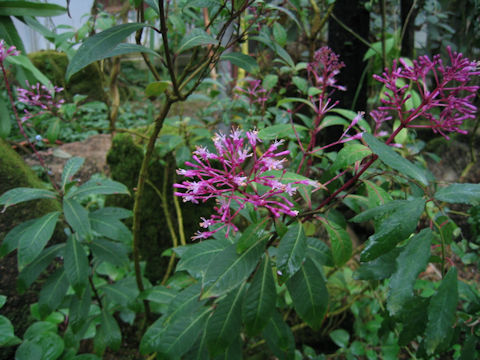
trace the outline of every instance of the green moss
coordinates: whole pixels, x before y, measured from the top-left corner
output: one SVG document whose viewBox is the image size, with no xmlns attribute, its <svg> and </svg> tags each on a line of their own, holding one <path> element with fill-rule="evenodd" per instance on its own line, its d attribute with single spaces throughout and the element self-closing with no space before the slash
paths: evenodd
<svg viewBox="0 0 480 360">
<path fill-rule="evenodd" d="M 28 55 L 33 64 L 44 74 L 51 80 L 53 84 L 64 88 L 64 96 L 67 101 L 71 101 L 75 94 L 87 95 L 90 102 L 96 100 L 106 102 L 108 99 L 104 89 L 103 77 L 100 69 L 97 63 L 90 64 L 79 72 L 72 76 L 68 83 L 65 80 L 65 74 L 68 64 L 68 59 L 65 53 L 50 50 L 31 53 Z"/>
<path fill-rule="evenodd" d="M 161 256 L 162 252 L 172 246 L 172 240 L 167 225 L 161 201 L 152 186 L 146 184 L 140 205 L 141 211 L 140 227 L 141 231 L 139 246 L 142 259 L 146 260 L 146 276 L 154 283 L 162 280 L 169 258 Z M 114 137 L 112 147 L 107 156 L 107 162 L 110 168 L 112 179 L 124 183 L 132 192 L 137 183 L 138 175 L 143 157 L 143 148 L 134 142 L 130 134 L 119 134 Z M 173 201 L 173 176 L 175 170 L 174 159 L 170 153 L 165 159 L 155 155 L 150 164 L 148 178 L 160 191 L 163 186 L 164 180 L 165 166 L 168 166 L 167 195 L 168 206 L 176 228 L 177 221 Z M 185 234 L 188 240 L 198 229 L 200 217 L 209 217 L 211 204 L 203 205 L 181 204 L 185 230 Z M 118 195 L 107 199 L 108 206 L 119 206 L 132 209 L 133 205 L 133 198 Z"/>
</svg>

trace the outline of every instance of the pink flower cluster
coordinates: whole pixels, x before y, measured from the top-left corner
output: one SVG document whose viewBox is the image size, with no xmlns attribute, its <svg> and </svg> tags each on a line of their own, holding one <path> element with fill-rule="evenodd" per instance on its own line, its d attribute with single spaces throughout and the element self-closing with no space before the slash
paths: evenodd
<svg viewBox="0 0 480 360">
<path fill-rule="evenodd" d="M 289 154 L 289 150 L 277 151 L 283 141 L 274 141 L 262 155 L 257 146 L 261 141 L 258 137 L 257 131 L 246 132 L 246 139 L 241 130 L 237 129 L 231 131 L 229 135 L 219 133 L 212 139 L 217 153 L 210 152 L 204 147 L 197 147 L 193 157 L 194 163 L 190 162 L 184 163 L 192 169 L 177 169 L 178 174 L 195 180 L 174 184 L 174 188 L 186 190 L 184 192 L 175 192 L 176 196 L 183 197 L 184 202 L 190 201 L 194 203 L 205 202 L 209 199 L 215 198 L 217 203 L 214 209 L 216 213 L 208 219 L 202 219 L 201 227 L 208 228 L 213 225 L 221 225 L 206 232 L 198 232 L 192 239 L 199 239 L 208 238 L 221 229 L 226 227 L 228 236 L 230 229 L 238 230 L 232 221 L 249 202 L 255 209 L 266 208 L 272 217 L 277 218 L 284 214 L 290 216 L 295 216 L 299 213 L 293 209 L 294 205 L 287 197 L 293 195 L 296 191 L 295 184 L 317 185 L 305 180 L 286 183 L 282 181 L 283 175 L 278 178 L 265 172 L 272 170 L 282 170 L 286 159 L 281 157 Z"/>
<path fill-rule="evenodd" d="M 55 114 L 65 100 L 61 99 L 57 100 L 54 95 L 64 90 L 63 88 L 55 86 L 52 94 L 47 87 L 38 83 L 35 85 L 30 86 L 27 81 L 27 88 L 17 88 L 18 100 L 28 106 L 41 108 L 39 112 L 32 113 L 27 109 L 24 110 L 25 114 L 22 118 L 22 123 L 33 117 L 48 112 Z"/>
<path fill-rule="evenodd" d="M 3 63 L 8 56 L 15 56 L 19 55 L 20 52 L 17 50 L 15 46 L 10 46 L 7 50 L 7 47 L 5 42 L 2 38 L 2 40 L 0 40 L 0 62 Z"/>
<path fill-rule="evenodd" d="M 250 104 L 258 103 L 262 108 L 268 100 L 269 93 L 266 89 L 261 86 L 262 81 L 257 79 L 255 80 L 249 80 L 247 90 L 240 87 L 235 87 L 238 91 L 245 94 L 249 99 Z"/>
<path fill-rule="evenodd" d="M 468 84 L 472 77 L 480 74 L 478 70 L 479 63 L 463 57 L 461 53 L 453 52 L 448 46 L 447 51 L 449 55 L 450 65 L 444 64 L 440 56 L 436 55 L 431 59 L 427 56 L 420 56 L 410 67 L 403 59 L 399 60 L 400 65 L 395 61 L 391 70 L 386 68 L 382 76 L 374 75 L 375 79 L 385 84 L 386 89 L 385 97 L 381 99 L 383 105 L 370 114 L 377 124 L 377 131 L 382 122 L 392 119 L 389 115 L 392 111 L 399 118 L 403 126 L 412 128 L 425 127 L 431 128 L 434 132 L 438 132 L 448 139 L 447 132 L 467 133 L 460 128 L 464 120 L 475 117 L 476 108 L 472 103 L 479 88 Z M 406 111 L 405 104 L 412 96 L 407 92 L 410 87 L 419 93 L 421 101 L 420 105 Z M 415 120 L 423 117 L 430 121 L 430 125 L 410 124 Z"/>
</svg>

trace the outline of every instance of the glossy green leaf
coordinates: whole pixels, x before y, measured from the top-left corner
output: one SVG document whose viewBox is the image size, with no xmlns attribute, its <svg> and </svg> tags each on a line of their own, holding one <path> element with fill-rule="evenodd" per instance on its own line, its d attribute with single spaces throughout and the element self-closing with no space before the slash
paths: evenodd
<svg viewBox="0 0 480 360">
<path fill-rule="evenodd" d="M 322 240 L 310 237 L 307 237 L 307 256 L 315 263 L 320 267 L 325 266 L 333 267 L 334 265 L 333 256 L 331 251 L 327 244 L 325 244 Z"/>
<path fill-rule="evenodd" d="M 281 24 L 277 22 L 273 22 L 273 33 L 274 39 L 279 45 L 283 47 L 286 45 L 287 41 L 287 33 Z"/>
<path fill-rule="evenodd" d="M 339 152 L 335 161 L 331 168 L 332 171 L 335 171 L 339 169 L 343 169 L 349 166 L 354 164 L 356 162 L 361 160 L 367 156 L 371 155 L 371 150 L 367 147 L 361 144 L 347 143 Z"/>
<path fill-rule="evenodd" d="M 367 180 L 362 180 L 363 184 L 364 184 L 367 191 L 368 197 L 368 202 L 369 208 L 373 208 L 378 206 L 383 205 L 393 200 L 392 199 L 391 195 L 385 190 L 371 181 Z"/>
<path fill-rule="evenodd" d="M 398 256 L 399 256 L 401 249 L 397 247 L 371 261 L 367 262 L 361 263 L 360 267 L 355 271 L 353 275 L 354 279 L 363 280 L 382 280 L 390 277 L 396 270 L 397 263 L 396 262 Z"/>
<path fill-rule="evenodd" d="M 449 331 L 455 322 L 456 314 L 456 309 L 458 301 L 458 293 L 457 270 L 452 267 L 443 279 L 436 293 L 432 296 L 428 310 L 428 320 L 425 333 L 425 346 L 428 354 L 433 354 L 437 348 L 445 339 Z"/>
<path fill-rule="evenodd" d="M 252 57 L 248 55 L 237 52 L 230 53 L 225 53 L 221 55 L 220 60 L 228 61 L 250 73 L 255 73 L 259 68 L 256 60 Z"/>
<path fill-rule="evenodd" d="M 300 268 L 286 283 L 291 297 L 293 301 L 293 305 L 298 315 L 310 326 L 314 329 L 319 329 L 324 319 L 328 305 L 329 297 L 325 282 L 321 273 L 313 261 L 307 258 Z"/>
<path fill-rule="evenodd" d="M 333 259 L 336 266 L 340 267 L 346 263 L 350 259 L 352 255 L 352 241 L 347 231 L 339 225 L 332 221 L 325 218 L 320 218 L 321 221 L 328 233 L 331 245 Z"/>
<path fill-rule="evenodd" d="M 206 45 L 210 45 L 217 44 L 219 41 L 210 35 L 205 31 L 201 29 L 195 28 L 190 33 L 186 34 L 182 40 L 181 40 L 179 45 L 175 53 L 180 53 L 187 50 L 197 46 Z"/>
<path fill-rule="evenodd" d="M 93 230 L 97 233 L 107 238 L 124 243 L 125 244 L 130 244 L 132 240 L 132 234 L 128 227 L 124 223 L 113 217 L 105 216 L 101 214 L 93 213 L 88 213 L 89 221 Z"/>
<path fill-rule="evenodd" d="M 216 304 L 216 307 L 213 313 L 209 319 L 206 328 L 206 339 L 209 352 L 212 357 L 225 353 L 226 350 L 235 338 L 232 334 L 237 334 L 240 332 L 242 319 L 241 308 L 245 292 L 245 283 L 242 283 L 238 288 L 233 290 L 224 298 Z"/>
<path fill-rule="evenodd" d="M 72 329 L 74 333 L 80 331 L 85 323 L 87 322 L 91 304 L 91 292 L 90 287 L 87 286 L 81 298 L 75 296 L 71 296 L 70 307 L 69 305 L 68 321 L 69 325 Z"/>
<path fill-rule="evenodd" d="M 391 279 L 389 285 L 389 292 L 387 302 L 387 308 L 393 317 L 402 311 L 404 305 L 409 299 L 413 298 L 413 291 L 415 282 L 418 276 L 427 266 L 430 256 L 430 248 L 433 237 L 433 232 L 428 228 L 423 230 L 411 238 L 408 243 L 401 251 L 396 260 L 396 270 Z"/>
<path fill-rule="evenodd" d="M 205 299 L 209 297 L 215 297 L 226 293 L 235 288 L 246 279 L 248 278 L 255 268 L 265 248 L 266 242 L 264 238 L 260 238 L 251 246 L 239 255 L 236 250 L 236 243 L 227 247 L 215 256 L 210 263 L 207 269 L 203 280 L 204 290 L 201 299 Z"/>
<path fill-rule="evenodd" d="M 160 15 L 160 12 L 158 2 L 154 0 L 145 0 L 145 3 L 157 13 L 157 15 Z"/>
<path fill-rule="evenodd" d="M 428 185 L 429 181 L 426 174 L 425 170 L 418 167 L 409 161 L 398 154 L 389 146 L 378 140 L 372 135 L 368 133 L 364 133 L 363 138 L 367 143 L 371 149 L 373 153 L 379 156 L 380 160 L 392 168 L 398 171 L 402 174 L 410 177 L 418 181 L 424 185 Z"/>
<path fill-rule="evenodd" d="M 0 16 L 24 16 L 45 17 L 49 17 L 61 15 L 66 12 L 66 8 L 59 5 L 46 3 L 42 4 L 36 2 L 24 1 L 20 1 L 0 1 Z"/>
<path fill-rule="evenodd" d="M 18 33 L 17 29 L 10 16 L 0 16 L 0 38 L 4 39 L 7 45 L 11 46 L 15 46 L 21 53 L 25 53 L 25 48 L 21 38 Z"/>
<path fill-rule="evenodd" d="M 7 346 L 15 345 L 17 343 L 21 342 L 21 340 L 15 336 L 14 331 L 13 325 L 11 323 L 7 318 L 1 315 L 0 316 L 0 347 Z"/>
<path fill-rule="evenodd" d="M 48 140 L 50 144 L 54 144 L 58 138 L 61 130 L 61 119 L 57 117 L 51 121 L 45 134 L 45 136 Z"/>
<path fill-rule="evenodd" d="M 181 256 L 181 258 L 176 268 L 176 271 L 186 271 L 195 278 L 199 279 L 203 276 L 211 261 L 215 256 L 231 244 L 230 242 L 224 239 L 225 240 L 206 240 L 194 245 L 188 245 L 186 251 Z"/>
<path fill-rule="evenodd" d="M 246 295 L 243 308 L 243 319 L 245 323 L 248 334 L 253 336 L 261 332 L 268 322 L 275 308 L 276 300 L 276 291 L 275 282 L 272 271 L 272 267 L 268 256 L 266 255 L 254 276 Z"/>
<path fill-rule="evenodd" d="M 40 292 L 38 304 L 39 304 L 39 310 L 42 317 L 47 316 L 61 304 L 67 291 L 69 286 L 69 282 L 63 268 L 59 268 L 49 277 L 43 286 Z"/>
<path fill-rule="evenodd" d="M 171 81 L 156 81 L 147 85 L 145 89 L 145 94 L 147 97 L 158 96 L 164 93 L 167 88 L 172 85 Z"/>
<path fill-rule="evenodd" d="M 425 199 L 416 198 L 397 205 L 394 211 L 384 219 L 380 223 L 374 235 L 370 236 L 361 255 L 361 261 L 371 261 L 393 249 L 399 242 L 405 240 L 416 228 L 421 215 L 423 213 L 425 205 Z M 397 202 L 391 202 L 380 207 L 384 208 Z"/>
<path fill-rule="evenodd" d="M 462 184 L 456 183 L 440 189 L 433 195 L 435 199 L 449 203 L 460 203 L 465 204 L 476 205 L 480 204 L 480 184 L 472 184 L 466 183 Z"/>
<path fill-rule="evenodd" d="M 2 98 L 4 97 L 0 98 L 0 138 L 4 139 L 10 134 L 12 126 L 12 122 L 10 113 L 7 102 L 6 102 L 4 98 Z"/>
<path fill-rule="evenodd" d="M 64 190 L 67 183 L 72 182 L 75 175 L 83 165 L 85 159 L 80 157 L 71 157 L 67 162 L 64 167 L 62 174 L 61 183 L 61 189 Z"/>
<path fill-rule="evenodd" d="M 5 59 L 5 63 L 13 64 L 27 71 L 28 74 L 32 74 L 28 77 L 32 76 L 37 81 L 44 85 L 48 88 L 53 88 L 51 81 L 41 72 L 36 68 L 27 56 L 21 54 L 16 56 L 10 56 Z"/>
<path fill-rule="evenodd" d="M 52 236 L 58 219 L 61 212 L 51 212 L 36 220 L 24 231 L 19 239 L 18 250 L 18 264 L 20 270 L 26 265 L 32 262 L 41 252 Z"/>
<path fill-rule="evenodd" d="M 179 318 L 183 315 L 193 314 L 194 312 L 198 311 L 201 306 L 207 301 L 200 299 L 201 289 L 201 283 L 197 283 L 190 286 L 178 293 L 175 297 L 171 302 L 169 306 L 165 317 L 164 318 L 164 323 L 166 324 L 175 322 Z"/>
<path fill-rule="evenodd" d="M 32 219 L 19 224 L 7 233 L 2 242 L 0 248 L 0 257 L 2 257 L 17 249 L 20 238 L 23 234 L 30 226 L 36 219 Z"/>
<path fill-rule="evenodd" d="M 100 326 L 95 337 L 95 342 L 97 346 L 97 339 L 100 348 L 108 347 L 114 350 L 118 350 L 120 348 L 122 337 L 119 325 L 113 316 L 107 310 L 103 309 L 101 313 Z"/>
<path fill-rule="evenodd" d="M 88 259 L 86 253 L 81 244 L 76 238 L 75 236 L 70 236 L 67 240 L 64 256 L 64 269 L 71 286 L 79 297 L 81 297 L 88 282 L 88 275 L 90 271 Z"/>
<path fill-rule="evenodd" d="M 133 304 L 138 297 L 139 293 L 134 276 L 126 278 L 122 279 L 113 284 L 109 284 L 101 288 L 111 302 L 118 304 L 124 307 L 126 307 L 131 304 Z"/>
<path fill-rule="evenodd" d="M 114 26 L 95 35 L 86 39 L 74 55 L 69 64 L 66 71 L 66 80 L 68 81 L 72 75 L 76 73 L 91 63 L 108 57 L 110 52 L 114 50 L 118 44 L 119 44 L 132 33 L 148 25 L 139 23 L 138 23 L 128 23 Z"/>
<path fill-rule="evenodd" d="M 21 270 L 17 280 L 17 285 L 19 292 L 23 292 L 36 280 L 52 261 L 53 259 L 61 254 L 63 255 L 63 251 L 65 247 L 65 244 L 57 244 L 44 249 L 31 263 L 26 266 Z"/>
<path fill-rule="evenodd" d="M 283 320 L 281 315 L 275 309 L 270 319 L 262 334 L 265 339 L 268 346 L 275 355 L 277 357 L 282 360 L 294 360 L 295 342 L 291 329 Z"/>
<path fill-rule="evenodd" d="M 315 110 L 315 106 L 309 101 L 305 99 L 301 98 L 291 97 L 286 97 L 288 98 L 284 98 L 279 101 L 278 100 L 277 107 L 283 106 L 282 105 L 294 102 L 299 102 L 304 104 Z"/>
<path fill-rule="evenodd" d="M 171 288 L 165 287 L 167 286 L 158 285 L 151 288 L 147 289 L 141 294 L 140 298 L 141 300 L 145 299 L 151 302 L 152 311 L 163 314 L 165 314 L 170 304 L 177 294 L 177 291 Z"/>
<path fill-rule="evenodd" d="M 18 348 L 16 351 L 15 356 L 15 360 L 42 360 L 42 349 L 40 345 L 31 341 L 28 341 L 30 340 L 22 342 L 22 343 Z"/>
<path fill-rule="evenodd" d="M 295 274 L 299 269 L 306 256 L 307 243 L 307 239 L 302 226 L 301 222 L 297 222 L 291 225 L 286 233 L 282 238 L 278 247 L 277 259 L 276 262 L 277 268 L 281 273 L 281 278 L 285 281 Z"/>
<path fill-rule="evenodd" d="M 268 222 L 267 217 L 261 221 L 257 223 L 252 224 L 245 229 L 237 243 L 237 253 L 241 254 L 243 252 L 258 241 L 259 237 L 266 241 L 271 235 L 265 228 Z"/>
<path fill-rule="evenodd" d="M 283 138 L 288 138 L 293 140 L 296 139 L 295 133 L 292 128 L 292 124 L 274 124 L 274 125 L 266 127 L 258 131 L 258 137 L 262 140 L 271 140 Z M 304 126 L 299 125 L 295 123 L 295 130 L 299 133 L 306 132 L 308 129 Z"/>
<path fill-rule="evenodd" d="M 128 249 L 125 245 L 121 243 L 117 243 L 109 240 L 96 238 L 88 244 L 93 254 L 97 259 L 108 262 L 119 267 L 123 267 L 127 265 L 129 261 L 128 256 Z"/>
<path fill-rule="evenodd" d="M 175 322 L 167 327 L 157 350 L 159 353 L 164 354 L 170 358 L 179 357 L 188 351 L 195 342 L 206 322 L 213 308 L 203 308 L 202 306 L 201 310 L 189 315 L 183 315 Z"/>
<path fill-rule="evenodd" d="M 23 187 L 20 187 L 9 190 L 0 196 L 0 205 L 4 206 L 3 210 L 10 206 L 20 203 L 33 200 L 40 199 L 55 199 L 57 195 L 53 192 L 45 189 L 27 188 Z"/>
<path fill-rule="evenodd" d="M 133 216 L 133 212 L 130 210 L 118 207 L 106 207 L 98 209 L 90 213 L 96 217 L 106 217 L 118 220 L 121 220 L 129 218 Z"/>
<path fill-rule="evenodd" d="M 337 345 L 341 348 L 347 348 L 349 343 L 350 337 L 350 335 L 346 330 L 342 329 L 337 329 L 331 332 L 330 332 L 329 336 L 336 345 Z"/>
<path fill-rule="evenodd" d="M 84 196 L 88 195 L 101 194 L 105 195 L 120 194 L 125 194 L 130 195 L 127 187 L 121 183 L 108 179 L 91 179 L 73 191 L 68 193 L 64 198 L 75 198 Z"/>
<path fill-rule="evenodd" d="M 75 233 L 77 233 L 80 238 L 85 239 L 89 239 L 91 236 L 91 228 L 89 218 L 89 214 L 87 210 L 75 200 L 70 198 L 68 199 L 65 198 L 63 201 L 63 208 L 65 219 L 71 227 Z"/>
<path fill-rule="evenodd" d="M 120 43 L 114 47 L 109 53 L 104 56 L 104 58 L 108 58 L 134 53 L 146 53 L 155 56 L 160 56 L 157 52 L 147 47 L 140 45 L 136 44 L 124 43 Z"/>
</svg>

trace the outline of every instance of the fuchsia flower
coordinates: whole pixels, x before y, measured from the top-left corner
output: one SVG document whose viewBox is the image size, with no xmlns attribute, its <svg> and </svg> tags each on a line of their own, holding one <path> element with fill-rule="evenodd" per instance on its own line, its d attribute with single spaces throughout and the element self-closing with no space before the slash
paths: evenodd
<svg viewBox="0 0 480 360">
<path fill-rule="evenodd" d="M 8 56 L 16 56 L 20 54 L 20 53 L 16 48 L 15 46 L 11 46 L 7 49 L 6 45 L 4 39 L 0 40 L 0 62 L 3 63 Z"/>
<path fill-rule="evenodd" d="M 33 117 L 47 112 L 56 113 L 56 112 L 64 101 L 63 99 L 55 100 L 55 93 L 63 92 L 63 88 L 55 86 L 53 89 L 53 94 L 49 91 L 47 87 L 38 83 L 31 86 L 27 81 L 27 89 L 21 88 L 17 88 L 18 100 L 28 106 L 41 108 L 39 112 L 32 113 L 27 109 L 25 109 L 25 116 L 22 117 L 22 123 Z"/>
<path fill-rule="evenodd" d="M 269 93 L 266 89 L 261 86 L 262 81 L 257 79 L 255 80 L 248 80 L 248 86 L 246 90 L 240 87 L 236 87 L 236 90 L 245 94 L 246 94 L 249 99 L 250 104 L 258 103 L 262 108 L 268 100 Z"/>
<path fill-rule="evenodd" d="M 456 132 L 464 134 L 467 132 L 460 128 L 464 120 L 475 117 L 476 108 L 472 103 L 479 88 L 468 84 L 472 77 L 480 74 L 478 70 L 478 63 L 463 57 L 462 53 L 452 52 L 451 48 L 447 47 L 450 63 L 449 65 L 445 65 L 439 55 L 435 55 L 432 60 L 427 56 L 421 56 L 413 62 L 413 66 L 408 65 L 405 61 L 400 60 L 400 65 L 395 61 L 391 70 L 386 68 L 382 76 L 374 75 L 375 79 L 385 84 L 386 89 L 385 97 L 380 100 L 384 104 L 370 114 L 377 124 L 377 131 L 382 122 L 390 119 L 389 112 L 395 112 L 404 127 L 428 127 L 448 139 L 447 132 Z M 404 108 L 406 101 L 412 96 L 406 92 L 411 87 L 417 91 L 421 99 L 421 104 L 407 111 Z M 430 121 L 430 125 L 410 124 L 415 120 L 423 117 Z"/>
<path fill-rule="evenodd" d="M 278 178 L 265 172 L 272 170 L 282 170 L 286 159 L 281 157 L 289 154 L 289 150 L 283 151 L 277 149 L 283 144 L 282 140 L 273 142 L 262 155 L 258 155 L 257 145 L 261 142 L 256 131 L 250 131 L 246 133 L 246 142 L 242 131 L 234 128 L 229 135 L 219 133 L 212 139 L 217 153 L 212 153 L 203 147 L 198 147 L 193 156 L 194 162 L 185 162 L 192 169 L 178 169 L 177 173 L 193 180 L 175 184 L 174 188 L 186 190 L 183 192 L 175 192 L 176 196 L 183 197 L 184 202 L 190 201 L 194 203 L 204 202 L 212 198 L 216 198 L 217 204 L 213 209 L 217 212 L 208 219 L 204 219 L 200 225 L 204 228 L 214 225 L 219 224 L 219 228 L 209 231 L 199 232 L 192 239 L 207 238 L 226 226 L 228 236 L 230 229 L 238 230 L 233 221 L 240 211 L 249 203 L 253 205 L 255 209 L 263 208 L 267 209 L 272 217 L 277 218 L 284 214 L 290 216 L 296 216 L 299 211 L 293 210 L 294 204 L 286 197 L 294 194 L 296 190 L 294 185 L 299 184 L 318 185 L 306 180 L 295 181 L 288 183 L 282 182 L 283 175 Z M 265 186 L 267 190 L 260 190 Z M 232 206 L 238 209 L 233 211 Z"/>
</svg>

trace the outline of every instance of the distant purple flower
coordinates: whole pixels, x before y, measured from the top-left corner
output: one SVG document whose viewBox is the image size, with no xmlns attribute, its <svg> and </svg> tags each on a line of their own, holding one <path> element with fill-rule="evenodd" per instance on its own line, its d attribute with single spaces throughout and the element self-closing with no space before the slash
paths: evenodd
<svg viewBox="0 0 480 360">
<path fill-rule="evenodd" d="M 30 86 L 27 81 L 27 88 L 17 88 L 18 100 L 26 105 L 39 108 L 39 111 L 33 113 L 26 109 L 25 110 L 25 114 L 22 118 L 22 123 L 33 117 L 48 112 L 55 114 L 65 100 L 61 99 L 57 100 L 54 95 L 64 90 L 63 88 L 55 86 L 53 90 L 53 94 L 49 91 L 47 87 L 38 83 L 35 85 Z"/>
<path fill-rule="evenodd" d="M 262 87 L 261 82 L 258 78 L 254 80 L 248 80 L 248 86 L 246 89 L 239 87 L 235 87 L 238 91 L 245 94 L 249 99 L 250 104 L 258 103 L 262 108 L 268 100 L 269 93 L 266 89 Z"/>
<path fill-rule="evenodd" d="M 345 67 L 345 64 L 339 60 L 339 56 L 328 47 L 325 46 L 315 51 L 313 61 L 307 64 L 307 70 L 310 76 L 313 76 L 314 80 L 314 84 L 316 87 L 325 91 L 327 87 L 334 88 L 343 91 L 347 90 L 344 86 L 338 85 L 337 86 L 335 76 L 339 74 L 341 68 Z"/>
<path fill-rule="evenodd" d="M 382 76 L 374 75 L 373 77 L 384 84 L 386 88 L 385 97 L 381 99 L 383 106 L 379 107 L 377 111 L 370 114 L 377 123 L 378 130 L 380 123 L 388 119 L 387 113 L 392 112 L 398 117 L 404 127 L 416 128 L 421 127 L 428 127 L 446 137 L 448 132 L 466 133 L 466 131 L 460 128 L 464 120 L 475 117 L 476 108 L 472 103 L 479 88 L 468 84 L 472 77 L 480 75 L 477 62 L 464 58 L 461 53 L 453 52 L 449 46 L 447 50 L 449 55 L 450 65 L 445 65 L 439 55 L 435 55 L 432 60 L 427 56 L 421 56 L 413 62 L 413 66 L 408 65 L 405 61 L 400 60 L 400 65 L 395 61 L 391 70 L 386 68 Z M 420 94 L 421 104 L 418 106 L 406 111 L 405 104 L 411 95 L 406 92 L 411 87 Z M 430 125 L 412 124 L 417 118 L 424 118 L 430 121 Z"/>
<path fill-rule="evenodd" d="M 295 194 L 296 188 L 292 185 L 301 184 L 317 185 L 307 180 L 294 181 L 288 183 L 282 182 L 283 175 L 278 178 L 265 172 L 272 170 L 282 170 L 286 160 L 281 157 L 289 154 L 288 150 L 282 151 L 278 149 L 284 141 L 274 141 L 263 154 L 259 155 L 257 151 L 257 145 L 260 141 L 256 131 L 246 132 L 246 139 L 241 130 L 235 129 L 228 135 L 218 133 L 213 139 L 216 152 L 212 153 L 203 147 L 198 147 L 193 156 L 194 162 L 185 162 L 192 169 L 178 169 L 177 173 L 191 179 L 174 185 L 175 188 L 184 190 L 184 192 L 175 192 L 176 196 L 183 197 L 184 202 L 190 201 L 194 203 L 205 202 L 210 199 L 216 199 L 215 213 L 208 219 L 202 219 L 201 227 L 206 228 L 213 225 L 221 225 L 214 230 L 197 233 L 194 239 L 207 238 L 226 226 L 227 237 L 230 230 L 238 231 L 233 222 L 239 211 L 249 203 L 253 205 L 255 209 L 263 208 L 268 210 L 271 216 L 277 218 L 284 214 L 290 216 L 295 216 L 299 213 L 293 209 L 294 205 L 286 196 Z M 233 211 L 232 206 L 239 210 Z"/>
<path fill-rule="evenodd" d="M 7 47 L 4 40 L 0 40 L 0 62 L 3 63 L 8 56 L 16 56 L 20 54 L 20 53 L 16 48 L 15 46 L 10 46 L 7 50 Z"/>
</svg>

